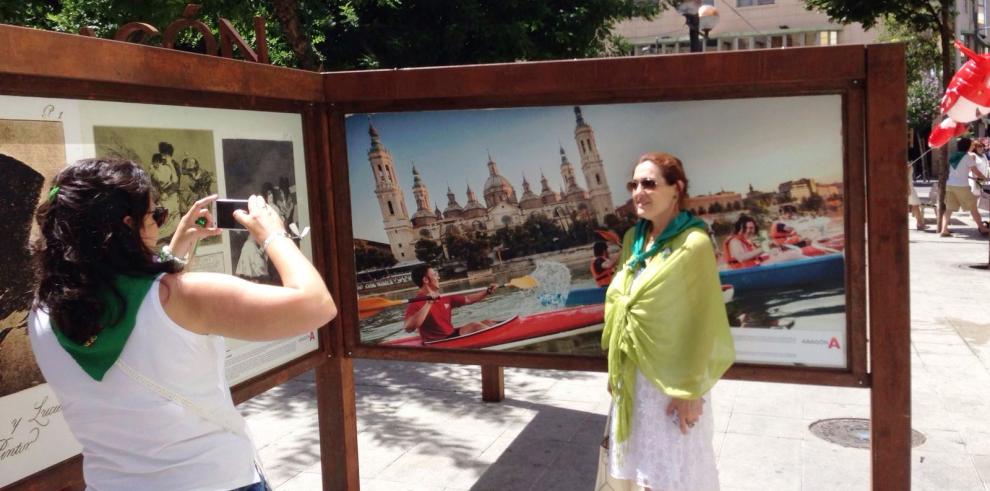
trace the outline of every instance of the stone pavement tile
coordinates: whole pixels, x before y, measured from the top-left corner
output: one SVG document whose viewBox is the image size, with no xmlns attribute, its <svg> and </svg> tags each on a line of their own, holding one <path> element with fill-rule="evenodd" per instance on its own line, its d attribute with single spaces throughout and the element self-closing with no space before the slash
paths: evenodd
<svg viewBox="0 0 990 491">
<path fill-rule="evenodd" d="M 926 442 L 923 444 L 914 448 L 912 452 L 919 452 L 940 454 L 947 455 L 958 455 L 962 456 L 967 455 L 967 447 L 966 442 L 961 433 L 955 430 L 933 429 L 929 429 L 921 426 L 913 425 L 913 429 L 922 433 L 926 438 Z"/>
<path fill-rule="evenodd" d="M 385 442 L 375 434 L 366 432 L 358 434 L 358 454 L 360 477 L 374 478 L 408 451 L 415 446 L 417 442 L 400 442 L 389 439 Z M 320 464 L 318 463 L 304 470 L 304 472 L 321 472 Z"/>
<path fill-rule="evenodd" d="M 962 355 L 939 354 L 931 353 L 919 353 L 922 362 L 926 368 L 935 366 L 946 367 L 950 367 L 960 373 L 962 373 L 974 368 L 981 367 L 980 361 L 970 353 Z"/>
<path fill-rule="evenodd" d="M 944 329 L 936 331 L 931 331 L 917 332 L 912 329 L 911 336 L 911 342 L 914 344 L 918 343 L 933 344 L 941 344 L 956 345 L 960 344 L 961 340 L 956 332 L 951 329 Z M 945 325 L 943 322 L 941 325 Z"/>
<path fill-rule="evenodd" d="M 771 437 L 764 437 L 727 433 L 720 453 L 719 464 L 720 481 L 725 489 L 780 490 L 801 490 L 801 440 Z"/>
<path fill-rule="evenodd" d="M 597 444 L 592 446 L 568 442 L 559 446 L 559 451 L 550 466 L 551 471 L 546 472 L 535 481 L 530 489 L 545 491 L 570 491 L 590 489 L 595 481 L 599 459 L 599 450 Z M 492 488 L 492 491 L 502 491 L 502 489 Z M 479 491 L 484 488 L 478 487 Z"/>
<path fill-rule="evenodd" d="M 796 385 L 794 387 L 796 396 L 800 401 L 860 405 L 870 405 L 870 391 L 862 388 L 837 387 L 808 385 Z"/>
<path fill-rule="evenodd" d="M 273 486 L 280 486 L 306 469 L 320 462 L 320 446 L 318 433 L 305 433 L 297 432 L 280 439 L 269 445 L 258 450 L 259 459 L 264 467 L 269 483 Z"/>
<path fill-rule="evenodd" d="M 973 457 L 973 460 L 979 474 L 983 482 L 985 489 L 990 489 L 990 456 L 978 455 Z"/>
<path fill-rule="evenodd" d="M 768 415 L 792 418 L 803 418 L 802 404 L 795 391 L 791 387 L 780 384 L 765 384 L 762 394 L 757 387 L 742 387 L 737 393 L 732 410 L 733 414 L 742 413 L 760 415 Z"/>
<path fill-rule="evenodd" d="M 442 491 L 444 487 L 440 487 L 430 484 L 426 484 L 428 485 L 406 482 L 399 482 L 377 479 L 361 479 L 360 480 L 360 489 L 363 491 Z M 280 489 L 277 491 L 283 491 Z"/>
<path fill-rule="evenodd" d="M 801 451 L 801 476 L 802 490 L 806 491 L 817 490 L 825 491 L 863 489 L 869 489 L 870 482 L 870 450 L 844 447 L 821 440 L 811 434 L 802 444 Z"/>
<path fill-rule="evenodd" d="M 870 406 L 866 405 L 846 404 L 815 402 L 807 402 L 802 405 L 802 418 L 810 422 L 826 419 L 839 418 L 870 418 Z"/>
<path fill-rule="evenodd" d="M 433 489 L 440 489 L 446 486 L 460 471 L 464 466 L 472 464 L 491 442 L 487 441 L 482 442 L 461 439 L 457 441 L 423 443 L 410 449 L 376 475 L 375 479 L 429 486 Z"/>
<path fill-rule="evenodd" d="M 919 451 L 914 451 L 912 455 L 912 489 L 917 490 L 946 491 L 964 490 L 968 491 L 982 488 L 983 485 L 972 460 L 969 456 L 949 455 Z"/>
<path fill-rule="evenodd" d="M 990 432 L 971 431 L 960 434 L 965 444 L 966 450 L 970 455 L 985 456 L 990 456 Z M 990 425 L 984 427 L 985 430 L 990 430 Z"/>
<path fill-rule="evenodd" d="M 516 436 L 522 439 L 529 439 L 559 441 L 570 441 L 580 429 L 586 426 L 602 428 L 600 424 L 587 418 L 589 414 L 596 414 L 586 409 L 572 409 L 540 404 L 540 408 L 532 420 L 523 424 L 509 425 L 503 433 L 503 436 Z M 591 403 L 582 403 L 589 407 Z"/>
<path fill-rule="evenodd" d="M 763 416 L 741 413 L 737 413 L 732 416 L 727 428 L 727 433 L 796 439 L 803 439 L 808 432 L 808 424 L 805 420 L 788 418 Z"/>
<path fill-rule="evenodd" d="M 605 415 L 597 414 L 589 414 L 569 440 L 569 443 L 594 447 L 600 445 L 604 435 L 607 418 Z"/>
<path fill-rule="evenodd" d="M 278 486 L 274 486 L 274 491 L 315 491 L 322 490 L 322 473 L 301 472 L 289 480 Z"/>
<path fill-rule="evenodd" d="M 476 477 L 471 489 L 477 491 L 526 490 L 549 470 L 563 447 L 560 441 L 555 441 L 525 438 L 517 438 L 507 442 L 507 446 L 499 449 L 500 444 L 493 445 L 481 456 L 480 461 L 491 460 L 492 462 L 482 474 Z M 448 485 L 459 487 L 466 476 L 462 474 Z M 596 451 L 582 447 L 578 450 L 589 451 Z M 591 488 L 591 483 L 587 483 L 584 487 Z M 555 475 L 560 474 L 554 470 Z"/>
<path fill-rule="evenodd" d="M 605 397 L 609 397 L 606 388 L 607 383 L 603 376 L 600 384 L 587 381 L 559 381 L 538 398 L 542 400 L 565 401 L 592 402 L 596 402 Z M 601 390 L 589 390 L 589 385 L 592 387 L 598 386 Z"/>
<path fill-rule="evenodd" d="M 919 342 L 912 342 L 912 346 L 921 354 L 938 354 L 971 356 L 973 354 L 969 346 L 960 339 L 960 343 L 941 343 Z"/>
</svg>

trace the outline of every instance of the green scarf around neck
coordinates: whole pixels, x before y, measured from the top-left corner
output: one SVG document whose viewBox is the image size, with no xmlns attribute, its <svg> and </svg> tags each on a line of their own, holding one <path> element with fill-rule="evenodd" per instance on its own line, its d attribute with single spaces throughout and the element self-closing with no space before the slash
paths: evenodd
<svg viewBox="0 0 990 491">
<path fill-rule="evenodd" d="M 624 239 L 621 264 L 626 264 L 616 275 L 606 293 L 605 314 L 602 347 L 607 350 L 609 381 L 616 410 L 614 420 L 617 442 L 628 440 L 632 417 L 637 369 L 651 383 L 670 397 L 695 400 L 709 391 L 734 361 L 735 352 L 722 295 L 713 246 L 706 232 L 690 216 L 670 223 L 679 232 L 671 236 L 663 232 L 656 242 L 660 244 L 652 254 L 660 257 L 646 263 L 638 278 L 632 265 L 639 266 L 639 260 L 631 260 L 646 255 L 641 242 L 637 245 L 638 227 L 628 231 Z M 643 424 L 671 424 L 664 422 L 643 422 Z"/>
<path fill-rule="evenodd" d="M 961 161 L 967 154 L 966 152 L 953 152 L 949 157 L 949 164 L 952 169 L 956 169 Z"/>
<path fill-rule="evenodd" d="M 696 227 L 707 231 L 707 225 L 703 220 L 685 211 L 681 211 L 670 221 L 648 250 L 644 250 L 645 243 L 652 225 L 651 221 L 641 218 L 634 227 L 634 239 L 632 251 L 632 256 L 627 263 L 627 266 L 636 269 L 643 265 L 650 258 L 657 254 L 665 243 L 688 228 Z"/>
<path fill-rule="evenodd" d="M 137 313 L 144 299 L 153 286 L 156 276 L 135 276 L 119 275 L 114 282 L 114 287 L 124 298 L 124 312 L 117 323 L 110 325 L 120 311 L 120 301 L 111 289 L 103 292 L 102 296 L 107 305 L 100 321 L 103 327 L 98 334 L 82 345 L 70 339 L 51 321 L 53 330 L 59 343 L 87 374 L 100 382 L 119 357 L 135 326 Z"/>
</svg>

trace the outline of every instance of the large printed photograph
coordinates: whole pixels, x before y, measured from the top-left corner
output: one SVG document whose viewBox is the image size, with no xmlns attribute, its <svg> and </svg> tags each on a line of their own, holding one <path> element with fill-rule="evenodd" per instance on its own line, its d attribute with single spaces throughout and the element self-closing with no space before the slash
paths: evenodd
<svg viewBox="0 0 990 491">
<path fill-rule="evenodd" d="M 840 96 L 799 97 L 348 115 L 346 127 L 361 342 L 385 346 L 503 350 L 600 356 L 604 292 L 624 234 L 637 220 L 626 186 L 639 155 L 654 151 L 671 153 L 683 161 L 690 186 L 685 208 L 706 222 L 718 261 L 725 305 L 737 347 L 737 362 L 833 367 L 845 367 L 846 355 L 842 105 Z"/>
<path fill-rule="evenodd" d="M 97 158 L 120 158 L 136 162 L 150 175 L 158 197 L 158 203 L 168 209 L 168 218 L 159 231 L 159 244 L 163 245 L 168 243 L 175 231 L 178 221 L 196 201 L 217 192 L 217 171 L 214 155 L 213 132 L 208 130 L 198 130 L 94 126 L 93 131 Z M 212 237 L 203 241 L 204 245 L 218 244 L 220 237 Z"/>
<path fill-rule="evenodd" d="M 27 319 L 33 300 L 35 285 L 29 241 L 37 238 L 34 212 L 50 180 L 65 163 L 65 143 L 62 123 L 58 121 L 43 121 L 0 119 L 0 195 L 0 205 L 5 217 L 0 223 L 0 234 L 4 239 L 0 244 L 0 254 L 5 264 L 0 270 L 0 398 L 44 383 L 40 370 L 34 360 L 27 334 Z"/>
</svg>

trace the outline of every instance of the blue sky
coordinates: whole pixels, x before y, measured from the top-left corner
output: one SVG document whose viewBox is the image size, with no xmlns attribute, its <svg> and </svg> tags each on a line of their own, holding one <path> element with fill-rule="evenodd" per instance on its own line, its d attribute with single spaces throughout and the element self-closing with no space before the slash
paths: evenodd
<svg viewBox="0 0 990 491">
<path fill-rule="evenodd" d="M 581 106 L 585 121 L 593 128 L 616 206 L 629 199 L 624 186 L 639 155 L 651 151 L 666 151 L 679 157 L 684 163 L 692 196 L 725 190 L 745 193 L 750 183 L 758 190 L 775 190 L 779 183 L 807 176 L 826 183 L 842 179 L 841 96 L 806 96 L 796 97 L 600 105 Z M 574 135 L 575 123 L 573 105 L 529 108 L 360 114 L 347 117 L 347 141 L 354 237 L 386 242 L 366 151 L 370 148 L 369 117 L 392 155 L 410 214 L 417 210 L 411 189 L 413 162 L 428 187 L 431 201 L 444 210 L 448 184 L 463 207 L 468 182 L 482 203 L 489 151 L 501 174 L 511 182 L 521 197 L 523 173 L 536 193 L 540 191 L 539 176 L 542 169 L 554 191 L 561 187 L 559 144 L 563 146 L 582 188 L 586 188 Z"/>
</svg>

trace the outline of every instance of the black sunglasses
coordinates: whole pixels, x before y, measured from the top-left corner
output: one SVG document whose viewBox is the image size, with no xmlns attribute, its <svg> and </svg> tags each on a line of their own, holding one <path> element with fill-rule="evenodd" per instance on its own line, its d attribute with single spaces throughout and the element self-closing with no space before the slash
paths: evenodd
<svg viewBox="0 0 990 491">
<path fill-rule="evenodd" d="M 152 217 L 154 221 L 158 227 L 162 227 L 168 219 L 169 210 L 167 208 L 160 206 L 156 206 L 151 212 Z"/>
<path fill-rule="evenodd" d="M 629 181 L 626 185 L 628 192 L 634 192 L 640 185 L 645 190 L 652 190 L 656 189 L 657 185 L 657 181 L 653 179 L 649 178 L 645 178 L 638 180 L 633 180 Z"/>
</svg>

